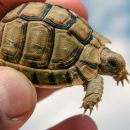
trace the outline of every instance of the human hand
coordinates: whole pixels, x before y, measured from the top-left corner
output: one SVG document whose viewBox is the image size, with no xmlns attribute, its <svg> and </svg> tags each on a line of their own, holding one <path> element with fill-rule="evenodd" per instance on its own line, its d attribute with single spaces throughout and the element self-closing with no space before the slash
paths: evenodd
<svg viewBox="0 0 130 130">
<path fill-rule="evenodd" d="M 35 85 L 34 85 L 21 73 L 13 69 L 5 67 L 0 67 L 0 100 L 0 130 L 16 130 L 20 128 L 27 120 L 30 116 L 35 108 L 36 102 L 48 96 L 57 90 L 58 89 L 45 89 L 35 88 Z M 52 3 L 53 3 L 61 5 L 74 11 L 78 14 L 87 19 L 87 14 L 84 7 L 80 1 L 81 0 L 75 0 L 75 2 L 73 2 L 69 0 L 48 0 L 45 2 Z M 40 1 L 44 2 L 44 0 L 12 0 L 14 1 L 8 0 L 0 0 L 0 18 L 2 18 L 6 13 L 20 4 L 24 2 L 35 1 Z M 85 117 L 81 119 L 86 119 L 83 121 L 86 121 L 86 125 L 87 127 L 90 123 L 94 124 L 86 117 Z M 71 118 L 71 124 L 72 124 L 76 123 L 75 122 L 74 118 Z M 62 125 L 65 126 L 68 124 L 62 123 L 59 125 L 64 124 Z M 61 128 L 58 124 L 55 128 Z M 79 126 L 82 126 L 82 122 L 80 122 Z M 79 119 L 79 116 L 78 118 L 75 119 Z M 84 129 L 79 129 L 82 130 Z M 97 129 L 92 129 L 95 130 Z"/>
</svg>

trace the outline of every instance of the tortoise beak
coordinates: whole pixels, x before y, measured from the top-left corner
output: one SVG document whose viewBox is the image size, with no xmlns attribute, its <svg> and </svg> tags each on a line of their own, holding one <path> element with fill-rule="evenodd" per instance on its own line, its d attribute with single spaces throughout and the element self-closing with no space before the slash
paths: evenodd
<svg viewBox="0 0 130 130">
<path fill-rule="evenodd" d="M 124 69 L 117 75 L 113 76 L 113 77 L 117 82 L 117 84 L 118 86 L 120 81 L 123 87 L 124 85 L 124 80 L 126 80 L 129 84 L 130 82 L 128 78 L 128 75 L 130 75 L 130 73 L 127 73 L 129 72 L 125 69 Z"/>
</svg>

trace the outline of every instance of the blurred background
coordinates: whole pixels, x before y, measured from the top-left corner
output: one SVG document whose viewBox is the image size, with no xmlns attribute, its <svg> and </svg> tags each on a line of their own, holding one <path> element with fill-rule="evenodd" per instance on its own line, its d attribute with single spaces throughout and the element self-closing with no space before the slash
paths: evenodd
<svg viewBox="0 0 130 130">
<path fill-rule="evenodd" d="M 102 0 L 81 0 L 87 8 L 89 13 L 89 22 L 93 29 L 107 37 L 112 41 L 112 44 L 107 46 L 112 49 L 122 54 L 126 59 L 127 67 L 130 73 L 130 43 L 129 45 L 130 39 L 130 0 L 108 0 L 110 1 Z M 83 113 L 83 109 L 79 108 L 81 104 L 84 94 L 82 86 L 74 86 L 76 87 L 63 89 L 53 94 L 53 95 L 38 103 L 34 112 L 32 116 L 29 120 L 20 130 L 45 130 L 50 127 L 63 120 L 74 115 Z M 130 130 L 130 84 L 125 83 L 125 87 L 123 89 L 121 85 L 117 87 L 116 82 L 112 78 L 108 77 L 104 77 L 104 91 L 103 95 L 102 100 L 99 104 L 99 109 L 94 108 L 91 118 L 95 121 L 99 130 Z"/>
</svg>

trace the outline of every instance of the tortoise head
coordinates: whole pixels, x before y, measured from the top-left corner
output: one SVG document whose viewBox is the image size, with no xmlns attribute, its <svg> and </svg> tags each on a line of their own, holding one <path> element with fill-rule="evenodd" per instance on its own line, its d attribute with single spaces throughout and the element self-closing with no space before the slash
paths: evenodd
<svg viewBox="0 0 130 130">
<path fill-rule="evenodd" d="M 127 77 L 127 75 L 129 75 L 128 71 L 126 69 L 126 64 L 124 59 L 121 55 L 117 53 L 112 51 L 109 49 L 105 47 L 104 47 L 101 52 L 101 64 L 99 66 L 99 73 L 103 74 L 104 75 L 109 75 L 113 77 L 117 82 L 117 86 L 121 80 L 122 85 L 124 85 L 124 84 L 123 80 L 125 79 L 129 84 L 129 81 Z"/>
</svg>

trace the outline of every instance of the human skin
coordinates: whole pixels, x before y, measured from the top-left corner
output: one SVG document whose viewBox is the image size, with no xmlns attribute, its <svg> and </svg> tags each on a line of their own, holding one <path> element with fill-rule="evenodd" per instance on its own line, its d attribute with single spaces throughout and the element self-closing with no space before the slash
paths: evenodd
<svg viewBox="0 0 130 130">
<path fill-rule="evenodd" d="M 35 108 L 36 103 L 40 100 L 45 98 L 51 94 L 60 89 L 45 89 L 35 88 L 36 85 L 34 85 L 21 73 L 13 69 L 5 67 L 0 67 L 0 129 L 5 130 L 16 130 L 18 129 L 26 122 L 33 112 Z M 88 15 L 86 10 L 80 0 L 75 0 L 75 2 L 73 2 L 69 0 L 47 0 L 46 2 L 61 5 L 72 10 L 87 20 L 88 19 Z M 35 1 L 45 2 L 44 0 L 0 0 L 0 18 L 1 18 L 8 12 L 12 9 L 21 4 L 24 2 Z M 95 126 L 94 129 L 90 129 L 92 130 L 96 130 L 96 125 L 87 116 L 83 116 L 85 117 L 81 118 L 85 120 L 81 122 L 80 121 L 79 125 L 82 126 L 82 122 L 86 122 L 86 128 L 84 125 L 84 129 L 79 129 L 82 130 L 87 130 L 88 126 Z M 68 119 L 72 124 L 72 125 L 82 117 L 80 116 L 77 117 L 73 117 L 72 119 Z M 62 122 L 62 125 L 60 124 L 56 126 L 57 130 L 61 130 L 60 129 L 64 130 L 63 127 L 69 124 Z"/>
</svg>

